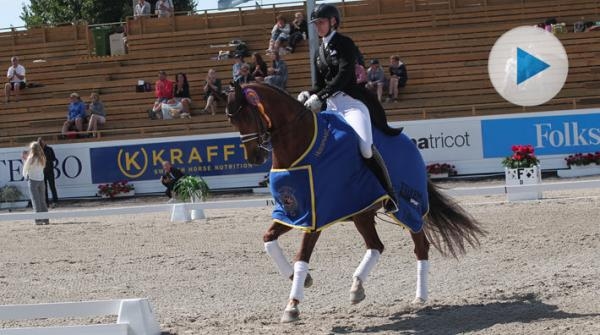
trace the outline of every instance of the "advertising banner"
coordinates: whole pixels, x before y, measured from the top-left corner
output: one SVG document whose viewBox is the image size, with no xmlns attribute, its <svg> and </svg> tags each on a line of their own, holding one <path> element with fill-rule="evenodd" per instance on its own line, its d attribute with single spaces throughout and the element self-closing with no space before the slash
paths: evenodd
<svg viewBox="0 0 600 335">
<path fill-rule="evenodd" d="M 600 151 L 600 113 L 588 114 L 580 114 L 571 113 L 559 115 L 543 115 L 531 117 L 515 117 L 496 119 L 485 119 L 481 121 L 483 144 L 483 158 L 505 157 L 510 147 L 515 144 L 531 144 L 534 148 L 537 155 L 545 155 L 568 154 L 578 152 L 584 153 Z"/>
<path fill-rule="evenodd" d="M 159 183 L 163 161 L 168 161 L 188 175 L 198 175 L 204 177 L 211 189 L 249 188 L 256 187 L 270 169 L 270 160 L 259 166 L 249 165 L 245 159 L 245 152 L 237 133 L 206 135 L 76 143 L 64 143 L 50 144 L 54 149 L 58 161 L 54 163 L 54 170 L 59 197 L 83 197 L 96 195 L 98 184 L 127 180 L 135 185 L 137 194 L 163 192 L 165 187 Z M 446 163 L 455 165 L 459 175 L 496 173 L 504 171 L 500 163 L 503 157 L 511 154 L 511 146 L 518 144 L 533 144 L 544 170 L 566 168 L 564 157 L 573 153 L 584 153 L 600 151 L 600 109 L 587 109 L 476 117 L 409 121 L 391 123 L 396 127 L 404 127 L 404 134 L 411 138 L 422 154 L 426 163 Z M 28 148 L 24 147 L 0 148 L 0 187 L 8 184 L 17 186 L 27 196 L 27 185 L 22 175 L 22 152 Z"/>
<path fill-rule="evenodd" d="M 134 181 L 155 180 L 163 174 L 162 167 L 162 162 L 167 161 L 188 175 L 198 175 L 205 177 L 263 172 L 266 173 L 270 168 L 270 160 L 261 166 L 254 166 L 246 162 L 245 150 L 238 137 L 233 138 L 203 139 L 129 145 L 125 146 L 109 146 L 90 149 L 90 158 L 92 166 L 102 166 L 102 168 L 92 170 L 92 183 L 106 183 L 118 180 L 127 180 Z"/>
</svg>

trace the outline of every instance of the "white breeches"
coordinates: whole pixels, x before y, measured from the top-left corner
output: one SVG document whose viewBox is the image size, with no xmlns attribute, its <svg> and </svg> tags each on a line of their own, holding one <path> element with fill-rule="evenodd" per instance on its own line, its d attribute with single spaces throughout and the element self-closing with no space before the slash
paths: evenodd
<svg viewBox="0 0 600 335">
<path fill-rule="evenodd" d="M 369 112 L 367 106 L 363 103 L 342 92 L 338 92 L 327 99 L 327 109 L 333 111 L 339 112 L 346 121 L 354 130 L 357 134 L 359 139 L 359 146 L 361 154 L 365 158 L 371 158 L 373 154 L 372 149 L 373 139 Z"/>
</svg>

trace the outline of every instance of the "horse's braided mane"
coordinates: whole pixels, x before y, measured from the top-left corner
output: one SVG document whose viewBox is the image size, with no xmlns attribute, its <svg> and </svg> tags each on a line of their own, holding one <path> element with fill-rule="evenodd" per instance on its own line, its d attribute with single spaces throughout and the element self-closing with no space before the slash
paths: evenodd
<svg viewBox="0 0 600 335">
<path fill-rule="evenodd" d="M 292 100 L 295 104 L 300 105 L 302 104 L 285 90 L 277 86 L 265 83 L 251 83 L 244 86 L 245 87 L 258 87 L 270 89 L 274 91 L 277 91 L 290 100 Z"/>
</svg>

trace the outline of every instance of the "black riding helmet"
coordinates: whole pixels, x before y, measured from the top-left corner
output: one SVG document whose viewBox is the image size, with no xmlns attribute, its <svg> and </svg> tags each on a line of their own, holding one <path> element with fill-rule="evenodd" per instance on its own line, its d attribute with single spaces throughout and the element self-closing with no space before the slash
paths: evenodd
<svg viewBox="0 0 600 335">
<path fill-rule="evenodd" d="M 310 19 L 310 24 L 321 18 L 325 18 L 327 19 L 332 18 L 336 18 L 336 23 L 333 27 L 337 29 L 340 23 L 340 15 L 338 9 L 334 6 L 330 4 L 320 4 L 312 11 Z"/>
</svg>

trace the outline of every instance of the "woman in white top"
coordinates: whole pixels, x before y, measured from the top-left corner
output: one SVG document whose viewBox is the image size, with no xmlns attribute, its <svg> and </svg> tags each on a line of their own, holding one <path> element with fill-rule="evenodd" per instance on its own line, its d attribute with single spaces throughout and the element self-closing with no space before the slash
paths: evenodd
<svg viewBox="0 0 600 335">
<path fill-rule="evenodd" d="M 29 151 L 25 160 L 22 173 L 25 178 L 28 178 L 28 183 L 31 200 L 34 212 L 46 212 L 48 211 L 45 199 L 45 194 L 44 169 L 46 160 L 44 152 L 41 146 L 38 142 L 34 141 L 29 146 Z M 49 224 L 49 219 L 36 219 L 35 224 L 40 225 L 45 224 Z"/>
</svg>

